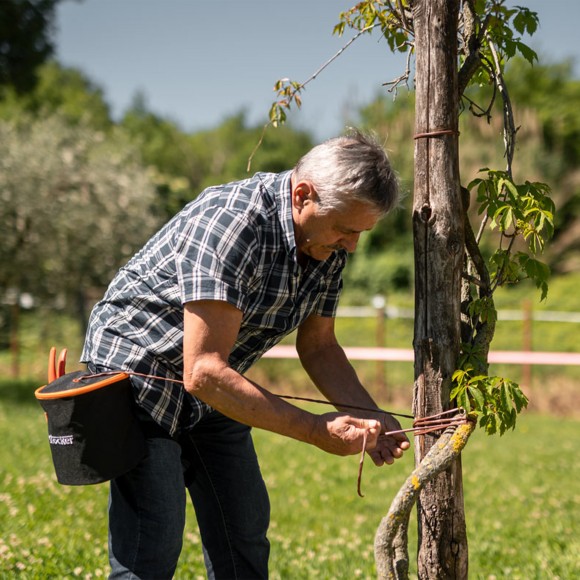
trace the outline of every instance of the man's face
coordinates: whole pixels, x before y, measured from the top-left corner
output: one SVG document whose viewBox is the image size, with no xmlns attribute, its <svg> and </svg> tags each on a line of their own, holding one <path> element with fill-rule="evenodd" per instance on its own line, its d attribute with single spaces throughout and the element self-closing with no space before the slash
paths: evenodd
<svg viewBox="0 0 580 580">
<path fill-rule="evenodd" d="M 341 210 L 331 210 L 321 214 L 317 200 L 317 195 L 310 183 L 297 183 L 293 191 L 293 215 L 295 235 L 299 259 L 307 256 L 318 261 L 323 261 L 329 258 L 335 251 L 344 249 L 351 253 L 355 251 L 361 233 L 372 229 L 376 224 L 379 218 L 378 214 L 368 205 L 354 200 L 345 208 Z"/>
</svg>

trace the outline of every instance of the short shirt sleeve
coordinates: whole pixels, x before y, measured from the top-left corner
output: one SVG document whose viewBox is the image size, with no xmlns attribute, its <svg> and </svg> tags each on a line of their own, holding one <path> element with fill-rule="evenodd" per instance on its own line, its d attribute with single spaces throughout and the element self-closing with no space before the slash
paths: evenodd
<svg viewBox="0 0 580 580">
<path fill-rule="evenodd" d="M 215 300 L 228 302 L 243 312 L 248 308 L 248 290 L 256 270 L 258 250 L 257 230 L 244 213 L 235 213 L 230 209 L 219 207 L 212 207 L 205 210 L 198 215 L 184 217 L 175 248 L 177 273 L 182 303 L 201 300 Z"/>
</svg>

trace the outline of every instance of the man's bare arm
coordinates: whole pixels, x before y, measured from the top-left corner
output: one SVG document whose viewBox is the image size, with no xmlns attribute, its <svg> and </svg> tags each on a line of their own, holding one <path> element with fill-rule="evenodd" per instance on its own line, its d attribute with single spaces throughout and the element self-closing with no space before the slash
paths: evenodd
<svg viewBox="0 0 580 580">
<path fill-rule="evenodd" d="M 374 420 L 354 418 L 342 413 L 329 413 L 322 415 L 314 415 L 290 404 L 250 381 L 229 366 L 228 358 L 237 337 L 242 319 L 242 313 L 232 305 L 218 301 L 197 301 L 185 304 L 184 317 L 184 381 L 186 390 L 229 417 L 245 424 L 271 431 L 315 445 L 326 451 L 339 455 L 348 455 L 360 452 L 365 431 L 367 431 L 369 447 L 374 447 L 380 431 L 380 424 Z"/>
<path fill-rule="evenodd" d="M 344 351 L 336 339 L 334 328 L 334 318 L 311 316 L 299 328 L 297 339 L 297 348 L 302 364 L 316 386 L 329 401 L 374 409 L 379 408 L 361 383 L 354 369 L 348 360 Z M 389 463 L 402 456 L 404 450 L 410 447 L 408 439 L 403 433 L 388 437 L 381 437 L 375 451 L 371 456 L 376 464 Z M 390 415 L 380 413 L 353 411 L 358 416 L 378 419 L 382 421 L 384 432 L 400 429 L 399 422 Z M 336 408 L 341 409 L 339 404 Z"/>
</svg>

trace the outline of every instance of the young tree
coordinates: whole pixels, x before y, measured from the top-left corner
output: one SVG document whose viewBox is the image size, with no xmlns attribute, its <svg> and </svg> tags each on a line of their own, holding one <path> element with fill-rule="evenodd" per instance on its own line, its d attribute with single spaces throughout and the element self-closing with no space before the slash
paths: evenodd
<svg viewBox="0 0 580 580">
<path fill-rule="evenodd" d="M 375 544 L 377 570 L 381 578 L 408 576 L 407 523 L 412 504 L 418 499 L 419 540 L 418 567 L 419 578 L 466 578 L 468 569 L 467 541 L 463 501 L 460 455 L 477 421 L 489 434 L 515 427 L 516 415 L 528 402 L 516 383 L 503 378 L 488 376 L 487 357 L 495 326 L 493 291 L 499 286 L 526 277 L 533 279 L 545 298 L 547 288 L 548 268 L 535 258 L 553 232 L 553 206 L 547 185 L 535 183 L 516 184 L 511 173 L 516 131 L 509 94 L 503 76 L 506 61 L 518 53 L 532 63 L 537 57 L 518 35 L 535 32 L 538 16 L 524 7 L 508 8 L 503 0 L 364 0 L 343 14 L 334 32 L 342 34 L 347 26 L 358 31 L 356 38 L 378 27 L 392 50 L 408 52 L 407 71 L 392 83 L 393 90 L 411 78 L 411 57 L 415 55 L 415 185 L 413 209 L 413 226 L 415 257 L 415 368 L 414 411 L 418 422 L 460 406 L 452 425 L 442 436 L 424 433 L 416 436 L 416 468 L 402 487 L 378 529 Z M 461 187 L 458 158 L 458 119 L 461 101 L 467 108 L 488 115 L 493 107 L 484 108 L 470 100 L 464 92 L 471 83 L 491 84 L 502 103 L 507 166 L 505 170 L 483 170 L 486 176 L 474 179 L 467 188 Z M 294 103 L 300 107 L 300 93 L 305 84 L 286 79 L 277 83 L 278 99 L 271 108 L 270 119 L 273 126 L 285 121 L 285 111 Z M 487 226 L 496 232 L 497 249 L 487 265 L 478 247 Z M 472 189 L 483 220 L 476 236 L 467 215 Z M 524 249 L 514 250 L 517 237 L 525 241 Z M 469 413 L 469 421 L 463 420 L 461 414 Z"/>
<path fill-rule="evenodd" d="M 415 3 L 413 10 L 416 62 L 415 157 L 415 186 L 413 210 L 413 225 L 415 256 L 415 329 L 414 333 L 415 369 L 414 414 L 417 419 L 447 411 L 450 406 L 451 377 L 456 368 L 461 342 L 460 328 L 461 286 L 464 245 L 464 212 L 459 178 L 458 141 L 459 95 L 457 85 L 457 28 L 459 0 L 425 0 Z M 418 571 L 421 578 L 467 578 L 467 544 L 460 461 L 458 457 L 451 466 L 425 485 L 418 502 L 419 535 Z M 418 466 L 430 449 L 437 441 L 433 434 L 416 436 L 415 459 Z"/>
</svg>

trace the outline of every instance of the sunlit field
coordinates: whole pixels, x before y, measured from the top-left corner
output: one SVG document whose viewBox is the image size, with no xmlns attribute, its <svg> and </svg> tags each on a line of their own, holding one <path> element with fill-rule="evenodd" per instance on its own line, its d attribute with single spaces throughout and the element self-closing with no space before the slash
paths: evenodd
<svg viewBox="0 0 580 580">
<path fill-rule="evenodd" d="M 518 430 L 503 437 L 488 437 L 476 431 L 463 455 L 467 522 L 470 545 L 470 578 L 570 579 L 580 577 L 580 487 L 580 463 L 576 452 L 580 445 L 580 421 L 527 414 L 520 421 Z M 346 578 L 374 578 L 373 535 L 382 516 L 387 512 L 391 499 L 412 469 L 412 454 L 390 467 L 377 468 L 367 459 L 362 482 L 363 499 L 356 492 L 358 457 L 335 458 L 308 446 L 269 433 L 255 431 L 255 439 L 272 502 L 271 544 L 271 577 L 275 579 Z M 107 485 L 71 488 L 55 483 L 42 413 L 34 401 L 0 400 L 0 578 L 96 578 L 108 575 L 106 540 Z M 188 508 L 188 524 L 177 579 L 205 578 L 199 538 L 192 509 Z M 410 540 L 412 575 L 415 569 L 416 530 L 412 522 Z"/>
<path fill-rule="evenodd" d="M 532 408 L 519 421 L 516 431 L 491 438 L 476 430 L 463 454 L 466 515 L 469 539 L 470 579 L 580 579 L 580 461 L 576 452 L 580 447 L 580 397 L 577 379 L 580 367 L 538 367 L 533 367 L 533 384 L 527 390 Z M 93 578 L 108 576 L 106 533 L 107 485 L 77 488 L 58 485 L 53 472 L 43 414 L 32 393 L 44 376 L 49 345 L 69 346 L 70 371 L 76 367 L 81 341 L 75 322 L 59 317 L 23 316 L 21 330 L 21 381 L 0 380 L 0 579 Z M 329 456 L 314 448 L 265 432 L 255 431 L 255 439 L 272 502 L 271 543 L 271 576 L 274 580 L 374 578 L 373 534 L 396 492 L 413 468 L 412 451 L 391 467 L 377 468 L 367 459 L 362 481 L 363 499 L 356 494 L 358 457 L 341 458 Z M 375 362 L 354 361 L 366 386 L 388 407 L 395 406 L 403 412 L 410 412 L 413 375 L 412 363 L 389 363 L 381 367 Z M 254 377 L 278 393 L 314 395 L 296 361 L 263 360 L 253 369 Z M 533 343 L 538 350 L 576 351 L 578 325 L 535 323 Z M 199 537 L 192 508 L 188 508 L 188 524 L 177 579 L 205 578 Z M 372 319 L 338 319 L 336 328 L 344 345 L 375 345 L 376 321 Z M 413 329 L 411 320 L 388 320 L 385 345 L 409 348 Z M 580 278 L 562 280 L 554 290 L 552 308 L 574 311 L 574 289 Z M 521 348 L 521 321 L 498 325 L 497 348 Z M 416 529 L 414 513 L 410 530 L 411 574 L 415 573 Z M 11 359 L 8 350 L 0 352 L 1 377 L 10 377 Z M 510 291 L 501 301 L 501 308 L 516 308 L 522 296 Z M 492 370 L 519 381 L 521 369 L 513 365 L 507 369 Z M 325 407 L 313 407 L 313 412 L 325 412 Z"/>
</svg>

